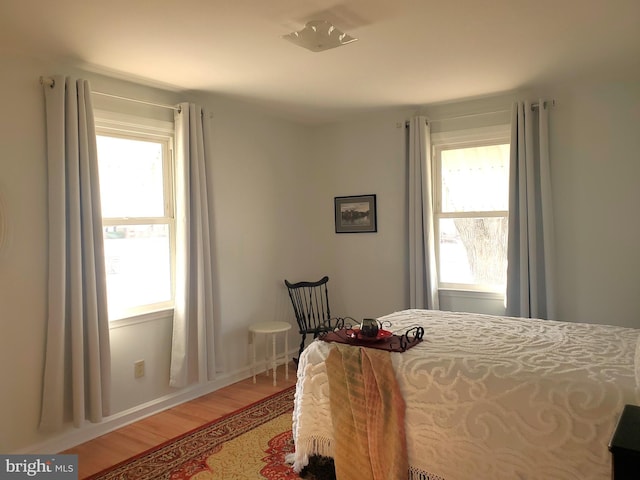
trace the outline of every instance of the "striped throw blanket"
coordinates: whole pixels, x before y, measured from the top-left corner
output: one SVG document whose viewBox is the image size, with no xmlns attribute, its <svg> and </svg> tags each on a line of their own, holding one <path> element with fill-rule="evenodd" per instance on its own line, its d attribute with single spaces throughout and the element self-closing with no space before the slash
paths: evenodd
<svg viewBox="0 0 640 480">
<path fill-rule="evenodd" d="M 359 480 L 364 479 L 383 480 L 408 478 L 408 461 L 405 430 L 405 403 L 397 383 L 389 352 L 384 351 L 338 344 L 330 353 L 326 362 L 330 396 L 330 407 L 335 440 L 334 457 L 337 478 L 341 480 Z"/>
</svg>

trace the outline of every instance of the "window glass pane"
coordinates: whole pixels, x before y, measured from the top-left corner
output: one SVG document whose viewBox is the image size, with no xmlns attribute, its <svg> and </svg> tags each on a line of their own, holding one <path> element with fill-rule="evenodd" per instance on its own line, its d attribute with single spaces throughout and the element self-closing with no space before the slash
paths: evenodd
<svg viewBox="0 0 640 480">
<path fill-rule="evenodd" d="M 162 143 L 126 138 L 97 135 L 97 140 L 102 209 L 103 217 L 112 218 L 137 217 L 164 217 L 163 172 L 163 154 Z"/>
<path fill-rule="evenodd" d="M 503 211 L 508 210 L 509 144 L 445 150 L 441 152 L 442 200 L 442 212 L 492 211 L 496 210 Z"/>
<path fill-rule="evenodd" d="M 508 220 L 504 217 L 487 217 L 483 218 L 453 218 L 439 219 L 440 283 L 474 284 L 483 285 L 502 290 L 506 285 L 507 261 L 507 240 Z"/>
<path fill-rule="evenodd" d="M 125 310 L 145 305 L 171 301 L 171 275 L 169 226 L 165 224 L 155 224 L 153 225 L 121 225 L 104 227 L 105 261 L 107 277 L 107 289 L 109 313 L 110 318 L 119 317 Z"/>
</svg>

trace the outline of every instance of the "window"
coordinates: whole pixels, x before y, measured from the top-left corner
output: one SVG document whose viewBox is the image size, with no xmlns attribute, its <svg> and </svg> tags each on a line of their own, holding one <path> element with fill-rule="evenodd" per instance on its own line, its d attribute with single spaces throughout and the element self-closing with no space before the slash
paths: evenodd
<svg viewBox="0 0 640 480">
<path fill-rule="evenodd" d="M 501 129 L 484 129 L 448 137 L 442 134 L 434 139 L 434 218 L 439 281 L 439 288 L 499 292 L 504 292 L 506 287 L 508 219 L 509 145 L 508 132 Z"/>
<path fill-rule="evenodd" d="M 129 122 L 114 122 L 96 117 L 97 145 L 102 209 L 109 316 L 111 321 L 135 316 L 173 307 L 173 293 L 174 249 L 175 241 L 172 158 L 173 144 L 173 133 L 169 127 L 161 128 Z"/>
</svg>

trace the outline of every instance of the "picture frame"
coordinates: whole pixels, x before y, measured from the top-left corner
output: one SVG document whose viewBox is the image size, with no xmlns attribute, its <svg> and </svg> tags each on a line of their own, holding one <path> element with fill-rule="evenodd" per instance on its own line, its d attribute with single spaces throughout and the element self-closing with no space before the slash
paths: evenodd
<svg viewBox="0 0 640 480">
<path fill-rule="evenodd" d="M 364 233 L 377 232 L 377 203 L 375 194 L 367 195 L 345 196 L 334 197 L 335 233 Z"/>
</svg>

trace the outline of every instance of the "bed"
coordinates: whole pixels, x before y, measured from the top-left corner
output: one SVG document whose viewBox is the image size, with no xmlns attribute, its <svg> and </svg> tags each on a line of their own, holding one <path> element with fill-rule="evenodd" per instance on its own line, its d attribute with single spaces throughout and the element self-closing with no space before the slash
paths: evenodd
<svg viewBox="0 0 640 480">
<path fill-rule="evenodd" d="M 390 322 L 389 331 L 402 332 L 416 325 L 424 327 L 424 341 L 401 353 L 389 353 L 405 406 L 405 426 L 410 479 L 449 480 L 482 479 L 604 480 L 611 478 L 611 461 L 608 444 L 624 404 L 639 404 L 639 330 L 623 327 L 424 310 L 405 310 L 381 317 L 380 321 Z M 317 340 L 308 346 L 300 357 L 293 418 L 293 433 L 295 445 L 294 469 L 298 471 L 305 466 L 312 455 L 334 456 L 333 428 L 329 406 L 328 372 L 324 361 L 338 344 Z"/>
</svg>

